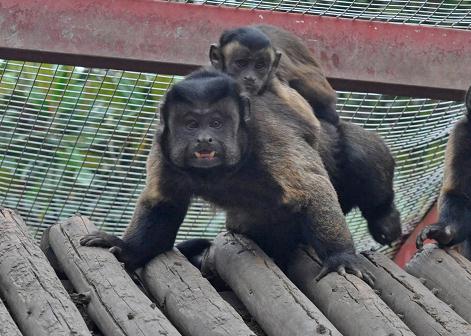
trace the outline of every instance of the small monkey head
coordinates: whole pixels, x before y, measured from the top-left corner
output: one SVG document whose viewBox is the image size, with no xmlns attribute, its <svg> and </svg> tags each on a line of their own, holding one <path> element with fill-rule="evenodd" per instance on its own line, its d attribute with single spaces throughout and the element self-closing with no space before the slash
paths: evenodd
<svg viewBox="0 0 471 336">
<path fill-rule="evenodd" d="M 270 40 L 263 32 L 253 27 L 244 27 L 224 32 L 221 36 L 218 45 L 213 44 L 210 49 L 210 59 L 213 66 L 235 78 L 239 85 L 246 91 L 251 94 L 261 94 L 272 79 L 276 72 L 280 60 L 281 54 L 272 47 Z"/>
<path fill-rule="evenodd" d="M 246 123 L 250 118 L 249 113 L 248 100 L 240 95 L 237 83 L 230 77 L 218 71 L 201 70 L 191 75 L 173 86 L 166 95 L 164 103 L 161 108 L 161 124 L 163 128 L 160 138 L 161 147 L 165 157 L 176 166 L 182 169 L 207 169 L 219 167 L 232 167 L 238 165 L 246 151 L 248 145 Z"/>
</svg>

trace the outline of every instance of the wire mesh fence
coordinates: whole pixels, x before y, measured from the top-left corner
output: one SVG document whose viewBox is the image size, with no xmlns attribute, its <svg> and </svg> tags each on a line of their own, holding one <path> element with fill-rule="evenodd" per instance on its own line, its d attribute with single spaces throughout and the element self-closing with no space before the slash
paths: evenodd
<svg viewBox="0 0 471 336">
<path fill-rule="evenodd" d="M 178 77 L 146 73 L 0 60 L 0 205 L 18 209 L 29 225 L 33 234 L 38 238 L 46 227 L 77 212 L 91 217 L 99 227 L 113 233 L 121 234 L 131 218 L 135 203 L 145 181 L 145 162 L 155 127 L 158 123 L 157 107 L 161 98 L 169 87 Z M 408 232 L 419 221 L 435 200 L 441 182 L 444 150 L 448 134 L 455 121 L 461 117 L 464 110 L 462 103 L 339 91 L 338 107 L 343 119 L 359 124 L 382 135 L 392 150 L 397 162 L 395 181 L 396 198 L 404 226 L 404 232 Z M 214 237 L 224 226 L 224 213 L 199 200 L 195 199 L 179 232 L 178 240 L 194 237 Z M 357 211 L 348 216 L 349 226 L 359 249 L 376 247 L 368 233 L 366 224 Z"/>
<path fill-rule="evenodd" d="M 246 8 L 253 9 L 274 10 L 279 11 L 347 18 L 402 23 L 418 24 L 449 27 L 463 29 L 471 29 L 471 1 L 455 0 L 377 0 L 337 0 L 333 1 L 321 0 L 187 0 L 182 2 Z"/>
</svg>

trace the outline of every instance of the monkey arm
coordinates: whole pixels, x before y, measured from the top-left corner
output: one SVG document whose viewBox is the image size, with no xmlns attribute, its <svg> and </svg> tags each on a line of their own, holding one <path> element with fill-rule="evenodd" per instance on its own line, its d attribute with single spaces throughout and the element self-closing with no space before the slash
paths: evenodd
<svg viewBox="0 0 471 336">
<path fill-rule="evenodd" d="M 91 233 L 83 237 L 80 241 L 81 245 L 102 247 L 109 248 L 130 272 L 144 265 L 155 256 L 172 248 L 179 228 L 186 214 L 189 204 L 189 198 L 176 200 L 164 199 L 160 197 L 151 197 L 149 192 L 146 189 L 142 194 L 137 203 L 133 217 L 130 224 L 126 230 L 122 239 L 110 234 L 100 231 Z"/>
<path fill-rule="evenodd" d="M 336 271 L 343 276 L 346 273 L 354 274 L 371 285 L 374 283 L 374 276 L 365 269 L 361 263 L 360 257 L 356 254 L 354 244 L 336 195 L 329 180 L 323 176 L 317 176 L 311 181 L 316 181 L 316 192 L 311 199 L 307 206 L 306 220 L 302 228 L 303 234 L 306 239 L 308 244 L 312 245 L 323 262 L 323 267 L 315 280 L 319 280 L 330 272 Z"/>
<path fill-rule="evenodd" d="M 292 152 L 293 156 L 285 155 L 283 162 L 276 162 L 270 168 L 274 177 L 283 190 L 283 203 L 292 208 L 295 212 L 304 214 L 304 220 L 302 224 L 302 234 L 307 244 L 312 245 L 323 262 L 323 268 L 318 276 L 318 280 L 333 270 L 343 274 L 347 272 L 354 274 L 371 284 L 374 282 L 374 277 L 362 267 L 360 258 L 355 252 L 354 244 L 346 222 L 335 191 L 328 177 L 318 152 L 305 146 L 302 150 L 303 154 Z"/>
<path fill-rule="evenodd" d="M 163 171 L 159 153 L 155 141 L 147 161 L 147 173 L 146 186 L 138 200 L 131 221 L 124 234 L 122 239 L 113 235 L 100 231 L 91 233 L 83 237 L 80 241 L 81 245 L 102 247 L 109 248 L 124 265 L 130 271 L 142 266 L 155 256 L 172 248 L 179 228 L 184 219 L 190 203 L 190 194 L 177 190 L 176 186 L 164 186 L 159 182 L 166 179 L 161 176 Z"/>
</svg>

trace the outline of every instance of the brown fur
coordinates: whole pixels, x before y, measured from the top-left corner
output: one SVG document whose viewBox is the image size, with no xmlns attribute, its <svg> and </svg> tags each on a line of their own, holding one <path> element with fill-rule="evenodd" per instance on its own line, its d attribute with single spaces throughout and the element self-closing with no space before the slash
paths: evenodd
<svg viewBox="0 0 471 336">
<path fill-rule="evenodd" d="M 319 63 L 313 53 L 308 49 L 300 38 L 287 31 L 277 27 L 266 25 L 257 25 L 255 27 L 267 35 L 271 41 L 273 47 L 282 53 L 277 73 L 277 77 L 282 81 L 287 83 L 302 95 L 309 103 L 313 107 L 314 111 L 319 118 L 324 119 L 324 115 L 318 115 L 319 111 L 329 109 L 329 114 L 336 114 L 329 117 L 328 121 L 334 120 L 338 121 L 338 116 L 335 111 L 336 101 L 336 93 L 327 80 L 323 71 Z"/>
<path fill-rule="evenodd" d="M 371 233 L 375 240 L 383 244 L 388 244 L 400 237 L 401 233 L 400 218 L 394 204 L 393 178 L 395 163 L 388 148 L 379 136 L 351 123 L 321 119 L 321 124 L 313 112 L 314 100 L 326 96 L 335 98 L 335 94 L 323 75 L 316 60 L 299 38 L 279 28 L 268 26 L 240 27 L 223 33 L 220 39 L 220 46 L 212 45 L 210 52 L 210 58 L 213 65 L 222 69 L 235 78 L 246 91 L 254 96 L 264 95 L 269 92 L 280 98 L 290 109 L 279 109 L 279 113 L 296 115 L 307 127 L 311 127 L 316 135 L 315 139 L 304 138 L 314 148 L 318 149 L 329 176 L 338 194 L 343 211 L 347 214 L 353 207 L 359 207 L 367 221 Z M 265 59 L 271 59 L 272 66 L 264 69 L 265 78 L 248 66 L 238 72 L 235 63 L 240 59 L 246 60 L 248 65 L 261 57 L 264 52 Z M 263 90 L 251 90 L 250 86 L 246 89 L 243 77 L 251 75 L 258 80 L 256 87 L 262 87 Z M 284 176 L 286 185 L 297 177 Z M 282 55 L 277 62 L 276 55 L 280 50 Z M 334 96 L 328 94 L 329 90 L 321 91 L 330 88 Z M 334 103 L 331 107 L 337 117 Z M 304 84 L 296 87 L 295 82 Z M 305 100 L 311 98 L 311 105 Z M 264 78 L 264 84 L 259 86 Z"/>
<path fill-rule="evenodd" d="M 469 120 L 471 109 L 471 86 L 465 98 L 465 102 L 467 109 L 467 116 L 457 122 L 450 134 L 445 153 L 444 176 L 438 202 L 439 219 L 437 223 L 427 227 L 417 236 L 417 246 L 421 247 L 425 239 L 434 239 L 442 246 L 454 246 L 458 244 L 457 248 L 466 257 L 471 260 L 471 120 Z"/>
<path fill-rule="evenodd" d="M 190 196 L 198 196 L 228 211 L 226 229 L 247 235 L 256 242 L 283 267 L 298 244 L 312 245 L 325 264 L 322 275 L 329 271 L 346 270 L 363 277 L 359 257 L 355 254 L 353 242 L 335 192 L 316 147 L 307 142 L 306 138 L 317 141 L 319 133 L 318 126 L 308 125 L 300 114 L 295 111 L 274 93 L 267 91 L 264 95 L 251 97 L 250 106 L 250 120 L 241 117 L 240 136 L 247 141 L 242 159 L 234 169 L 227 170 L 223 167 L 200 171 L 192 167 L 178 167 L 170 160 L 167 136 L 171 137 L 167 115 L 172 112 L 175 117 L 189 109 L 178 110 L 178 94 L 171 101 L 167 100 L 163 110 L 164 124 L 155 141 L 148 159 L 147 184 L 136 207 L 133 219 L 122 240 L 106 233 L 93 233 L 83 238 L 81 244 L 117 248 L 117 254 L 130 270 L 138 267 L 157 254 L 169 249 L 173 245 L 176 233 L 186 213 Z M 176 85 L 180 88 L 191 88 L 189 83 L 194 83 L 200 96 L 209 101 L 217 86 L 212 86 L 211 78 L 217 76 L 236 88 L 236 82 L 222 73 L 204 70 L 194 74 L 187 80 Z M 227 94 L 235 101 L 241 96 Z M 227 113 L 228 105 L 219 113 Z"/>
</svg>

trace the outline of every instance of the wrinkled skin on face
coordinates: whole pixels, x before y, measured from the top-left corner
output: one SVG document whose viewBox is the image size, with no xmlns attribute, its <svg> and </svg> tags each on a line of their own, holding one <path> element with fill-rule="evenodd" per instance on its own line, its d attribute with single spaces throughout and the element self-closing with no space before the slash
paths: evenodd
<svg viewBox="0 0 471 336">
<path fill-rule="evenodd" d="M 235 165 L 241 160 L 241 147 L 239 142 L 240 118 L 237 103 L 229 98 L 224 98 L 217 102 L 212 104 L 198 101 L 194 103 L 186 102 L 171 105 L 169 113 L 167 142 L 168 154 L 172 163 L 181 168 L 194 168 L 207 169 L 221 166 L 230 167 Z"/>
<path fill-rule="evenodd" d="M 251 50 L 245 46 L 236 41 L 228 44 L 221 48 L 213 45 L 210 52 L 210 56 L 213 66 L 223 69 L 228 74 L 235 79 L 244 90 L 250 94 L 261 94 L 274 75 L 278 66 L 281 54 L 277 52 L 270 46 L 257 50 Z"/>
<path fill-rule="evenodd" d="M 271 80 L 271 76 L 276 55 L 272 48 L 269 47 L 265 49 L 254 52 L 250 52 L 247 48 L 240 45 L 235 48 L 233 43 L 224 48 L 224 50 L 233 49 L 232 53 L 224 52 L 230 56 L 226 60 L 226 70 L 228 74 L 235 78 L 238 83 L 248 92 L 252 94 L 259 94 L 263 89 L 267 82 Z"/>
</svg>

